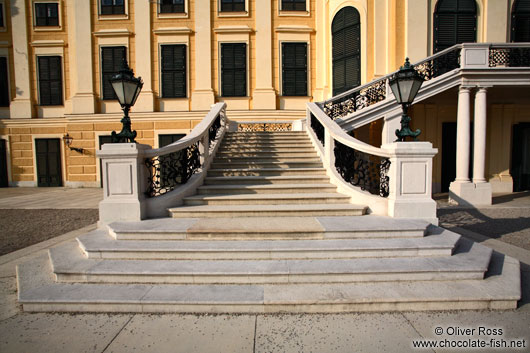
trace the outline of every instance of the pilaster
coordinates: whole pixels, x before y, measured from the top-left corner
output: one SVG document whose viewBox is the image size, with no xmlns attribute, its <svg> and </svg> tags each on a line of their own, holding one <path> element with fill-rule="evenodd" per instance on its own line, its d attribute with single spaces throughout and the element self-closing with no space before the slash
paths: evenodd
<svg viewBox="0 0 530 353">
<path fill-rule="evenodd" d="M 134 1 L 135 33 L 135 60 L 136 64 L 135 71 L 135 75 L 142 77 L 144 84 L 141 92 L 134 107 L 135 112 L 154 112 L 154 94 L 152 89 L 151 48 L 151 1 Z"/>
<path fill-rule="evenodd" d="M 255 20 L 256 32 L 256 58 L 260 58 L 256 62 L 256 87 L 253 93 L 253 109 L 276 109 L 276 94 L 272 84 L 272 20 L 272 5 L 271 0 L 260 0 L 255 2 L 257 16 Z"/>
</svg>

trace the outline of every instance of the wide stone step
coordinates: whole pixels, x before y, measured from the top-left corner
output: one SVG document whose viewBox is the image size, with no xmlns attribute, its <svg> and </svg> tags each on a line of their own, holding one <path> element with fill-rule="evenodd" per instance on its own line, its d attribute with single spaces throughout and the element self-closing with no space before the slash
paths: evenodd
<svg viewBox="0 0 530 353">
<path fill-rule="evenodd" d="M 168 209 L 170 216 L 174 218 L 193 218 L 197 217 L 208 218 L 243 217 L 278 217 L 323 216 L 361 216 L 365 214 L 367 207 L 363 206 L 348 204 L 315 204 L 288 204 L 262 205 L 258 204 L 250 205 L 213 205 L 191 206 L 182 206 Z"/>
<path fill-rule="evenodd" d="M 337 283 L 398 281 L 481 280 L 487 270 L 492 250 L 475 243 L 459 243 L 454 255 L 445 257 L 361 258 L 347 259 L 291 260 L 115 260 L 103 260 L 87 259 L 83 254 L 77 242 L 70 242 L 49 250 L 53 270 L 58 282 L 119 283 L 231 284 L 280 283 Z"/>
<path fill-rule="evenodd" d="M 326 175 L 326 171 L 325 168 L 291 168 L 287 169 L 277 168 L 241 168 L 237 169 L 231 168 L 225 169 L 209 169 L 207 175 L 212 177 L 221 176 L 272 176 L 295 175 Z"/>
<path fill-rule="evenodd" d="M 18 300 L 25 311 L 44 312 L 117 312 L 160 313 L 164 312 L 185 313 L 272 313 L 287 312 L 294 313 L 374 311 L 457 310 L 515 309 L 521 296 L 520 266 L 518 260 L 498 254 L 493 254 L 489 274 L 484 280 L 436 281 L 408 281 L 311 284 L 204 285 L 114 284 L 54 283 L 48 256 L 43 255 L 17 266 Z"/>
<path fill-rule="evenodd" d="M 223 138 L 223 144 L 235 144 L 235 143 L 239 144 L 252 143 L 250 142 L 257 143 L 289 143 L 293 144 L 310 142 L 309 138 L 305 136 L 298 136 L 300 137 L 292 136 L 265 137 L 241 136 L 233 137 L 227 136 Z"/>
<path fill-rule="evenodd" d="M 308 193 L 306 194 L 249 194 L 227 195 L 197 195 L 185 198 L 184 199 L 184 205 L 241 205 L 266 204 L 270 205 L 281 204 L 308 204 L 315 203 L 319 204 L 348 203 L 351 197 L 336 193 Z"/>
<path fill-rule="evenodd" d="M 261 159 L 265 158 L 280 159 L 278 158 L 284 159 L 289 158 L 295 160 L 300 157 L 311 158 L 318 158 L 317 153 L 313 150 L 307 151 L 293 151 L 271 152 L 258 151 L 250 152 L 242 151 L 220 152 L 216 152 L 216 159 L 235 158 L 248 158 Z"/>
<path fill-rule="evenodd" d="M 307 133 L 304 131 L 236 131 L 238 132 L 232 131 L 228 131 L 227 130 L 226 135 L 231 136 L 279 136 L 298 135 L 302 135 L 307 136 Z"/>
<path fill-rule="evenodd" d="M 301 162 L 306 163 L 321 163 L 320 157 L 315 153 L 311 155 L 291 156 L 284 157 L 282 156 L 261 156 L 257 157 L 247 156 L 230 156 L 222 157 L 216 156 L 212 164 L 233 163 L 239 163 L 260 164 L 272 162 L 281 163 Z"/>
<path fill-rule="evenodd" d="M 322 168 L 322 163 L 320 160 L 316 161 L 291 161 L 285 162 L 271 161 L 267 162 L 263 161 L 259 162 L 253 161 L 229 162 L 219 162 L 214 160 L 210 167 L 213 169 L 261 169 L 265 168 L 266 169 L 275 168 L 280 169 L 285 168 Z"/>
<path fill-rule="evenodd" d="M 305 141 L 298 141 L 294 142 L 288 141 L 277 141 L 273 142 L 269 141 L 257 141 L 243 140 L 233 141 L 227 142 L 224 138 L 219 148 L 219 149 L 244 148 L 310 148 L 314 148 L 310 140 Z"/>
<path fill-rule="evenodd" d="M 313 146 L 309 144 L 307 147 L 303 146 L 294 145 L 286 146 L 266 147 L 252 146 L 241 145 L 233 146 L 221 146 L 217 152 L 217 154 L 234 153 L 251 153 L 258 152 L 262 153 L 273 152 L 273 153 L 284 152 L 298 153 L 307 152 L 313 152 L 315 151 Z"/>
<path fill-rule="evenodd" d="M 232 176 L 210 177 L 206 177 L 204 181 L 204 185 L 227 185 L 236 184 L 240 185 L 245 184 L 300 184 L 320 184 L 329 183 L 329 178 L 325 175 L 318 176 L 308 175 L 293 175 L 291 176 Z"/>
<path fill-rule="evenodd" d="M 317 193 L 322 192 L 327 193 L 336 191 L 336 186 L 328 183 L 323 183 L 321 184 L 278 184 L 256 185 L 246 185 L 242 184 L 238 185 L 204 185 L 197 188 L 198 195 L 213 194 L 245 194 L 268 193 Z"/>
<path fill-rule="evenodd" d="M 427 236 L 422 238 L 368 239 L 297 240 L 242 240 L 232 241 L 228 240 L 196 241 L 148 241 L 116 240 L 109 236 L 107 232 L 99 230 L 78 237 L 79 245 L 87 257 L 91 259 L 145 259 L 154 260 L 158 259 L 189 260 L 242 260 L 305 259 L 342 259 L 371 257 L 375 258 L 392 257 L 407 257 L 418 256 L 422 257 L 445 256 L 451 256 L 460 236 L 454 233 Z"/>
</svg>

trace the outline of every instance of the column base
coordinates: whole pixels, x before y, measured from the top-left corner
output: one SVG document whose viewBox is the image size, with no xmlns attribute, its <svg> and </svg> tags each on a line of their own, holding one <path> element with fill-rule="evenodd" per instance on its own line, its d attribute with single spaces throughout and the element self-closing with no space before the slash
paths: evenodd
<svg viewBox="0 0 530 353">
<path fill-rule="evenodd" d="M 95 114 L 95 96 L 92 94 L 81 94 L 71 97 L 71 114 Z"/>
<path fill-rule="evenodd" d="M 513 191 L 513 179 L 511 175 L 507 174 L 508 175 L 498 174 L 500 175 L 495 175 L 490 179 L 489 180 L 490 185 L 491 183 L 492 193 L 496 194 L 505 193 L 512 193 Z"/>
<path fill-rule="evenodd" d="M 32 118 L 33 112 L 31 101 L 28 99 L 14 99 L 10 104 L 10 119 L 28 119 Z"/>
<path fill-rule="evenodd" d="M 479 206 L 492 205 L 492 191 L 491 184 L 487 182 L 480 183 L 464 182 L 459 182 L 455 181 L 450 184 L 449 193 L 449 203 L 460 205 Z"/>
<path fill-rule="evenodd" d="M 154 112 L 154 95 L 152 91 L 148 91 L 144 92 L 141 92 L 134 106 L 134 111 L 137 112 Z"/>
<path fill-rule="evenodd" d="M 255 89 L 253 92 L 252 109 L 265 109 L 276 110 L 276 94 L 273 88 L 269 89 Z"/>
<path fill-rule="evenodd" d="M 395 200 L 388 199 L 388 216 L 395 218 L 421 219 L 429 222 L 434 225 L 438 225 L 438 219 L 436 216 L 437 205 L 435 201 L 431 199 L 407 199 Z"/>
<path fill-rule="evenodd" d="M 213 91 L 214 90 L 208 89 L 204 90 L 197 90 L 193 91 L 191 96 L 192 102 L 191 106 L 193 111 L 201 110 L 208 111 L 211 109 L 211 105 L 215 103 L 215 99 Z"/>
</svg>

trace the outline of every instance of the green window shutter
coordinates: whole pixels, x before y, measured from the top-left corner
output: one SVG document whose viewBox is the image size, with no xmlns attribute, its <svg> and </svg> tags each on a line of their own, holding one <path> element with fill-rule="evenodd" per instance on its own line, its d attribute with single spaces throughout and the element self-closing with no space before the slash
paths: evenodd
<svg viewBox="0 0 530 353">
<path fill-rule="evenodd" d="M 10 99 L 8 77 L 8 63 L 6 57 L 0 57 L 0 106 L 4 107 L 8 107 L 10 103 Z"/>
<path fill-rule="evenodd" d="M 221 43 L 221 93 L 223 97 L 240 97 L 247 96 L 247 64 L 246 43 Z"/>
<path fill-rule="evenodd" d="M 117 47 L 105 47 L 101 48 L 101 53 L 102 85 L 102 95 L 104 100 L 113 100 L 117 98 L 110 82 L 110 79 L 120 71 L 123 59 L 126 55 L 126 47 L 122 46 Z"/>
<path fill-rule="evenodd" d="M 307 43 L 282 43 L 282 96 L 307 96 Z"/>
<path fill-rule="evenodd" d="M 61 56 L 38 56 L 38 63 L 39 99 L 40 105 L 63 105 L 62 79 Z"/>
<path fill-rule="evenodd" d="M 433 33 L 434 45 L 434 52 L 439 52 L 456 44 L 470 42 L 476 42 L 476 34 L 477 12 L 475 0 L 439 0 L 436 6 L 434 16 L 434 29 Z"/>
<path fill-rule="evenodd" d="M 162 81 L 162 98 L 182 98 L 187 96 L 186 71 L 186 45 L 164 45 L 161 47 L 162 65 L 161 75 Z"/>
<path fill-rule="evenodd" d="M 530 0 L 518 0 L 514 3 L 512 12 L 511 35 L 511 42 L 530 42 Z"/>
</svg>

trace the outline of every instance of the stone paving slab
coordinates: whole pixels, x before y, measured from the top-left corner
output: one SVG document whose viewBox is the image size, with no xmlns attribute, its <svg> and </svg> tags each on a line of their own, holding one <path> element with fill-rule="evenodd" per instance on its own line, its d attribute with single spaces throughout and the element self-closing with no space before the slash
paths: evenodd
<svg viewBox="0 0 530 353">
<path fill-rule="evenodd" d="M 80 188 L 76 189 L 70 188 L 22 188 L 25 189 L 18 192 L 4 191 L 0 190 L 0 194 L 7 194 L 7 197 L 0 197 L 0 209 L 83 209 L 98 208 L 99 203 L 103 198 L 103 192 L 101 188 Z"/>
</svg>

